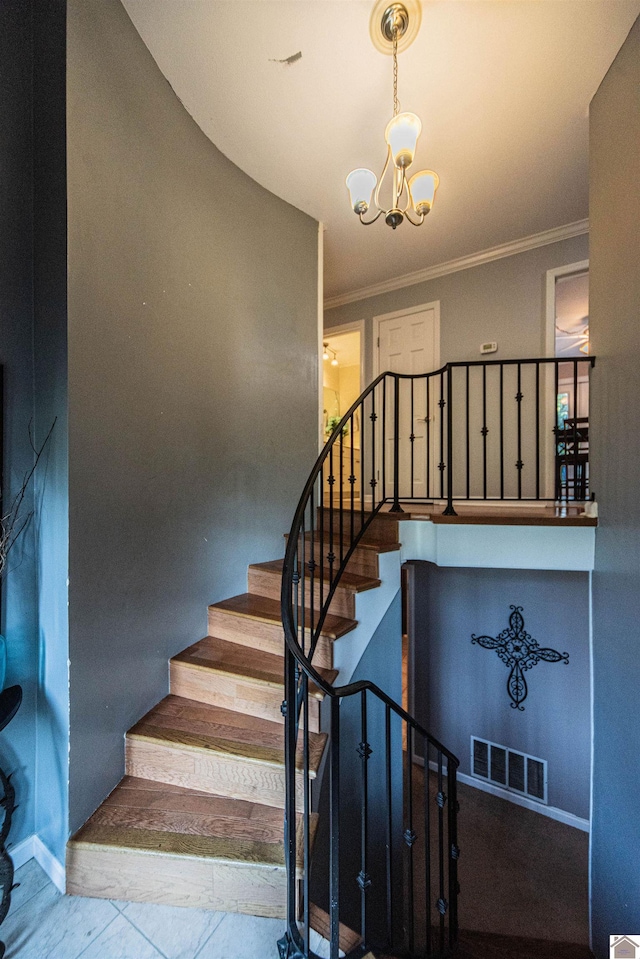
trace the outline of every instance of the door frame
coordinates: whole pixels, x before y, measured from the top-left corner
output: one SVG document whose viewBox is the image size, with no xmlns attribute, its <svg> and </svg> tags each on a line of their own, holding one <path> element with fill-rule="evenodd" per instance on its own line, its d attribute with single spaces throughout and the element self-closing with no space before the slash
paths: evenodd
<svg viewBox="0 0 640 959">
<path fill-rule="evenodd" d="M 440 369 L 440 301 L 436 300 L 428 303 L 416 305 L 408 308 L 379 315 L 373 317 L 373 352 L 372 362 L 373 380 L 382 372 L 380 369 L 379 350 L 380 324 L 384 321 L 401 317 L 424 311 L 432 308 L 434 312 L 433 347 L 434 369 Z M 426 340 L 424 345 L 428 348 L 430 344 Z"/>
<path fill-rule="evenodd" d="M 589 258 L 581 261 L 568 264 L 546 271 L 545 296 L 545 317 L 543 351 L 543 357 L 555 357 L 556 321 L 556 282 L 557 278 L 583 273 L 589 271 Z M 547 496 L 555 494 L 555 451 L 551 456 L 545 444 L 543 448 L 543 462 L 542 471 L 545 487 L 544 491 Z M 546 407 L 543 414 L 546 422 L 556 422 L 556 398 L 547 400 Z M 554 374 L 550 365 L 544 372 L 545 394 L 549 397 L 553 393 L 551 386 Z"/>
<path fill-rule="evenodd" d="M 589 268 L 589 259 L 576 262 L 546 271 L 545 325 L 544 333 L 543 356 L 555 357 L 555 290 L 556 280 L 561 277 L 588 272 Z"/>
</svg>

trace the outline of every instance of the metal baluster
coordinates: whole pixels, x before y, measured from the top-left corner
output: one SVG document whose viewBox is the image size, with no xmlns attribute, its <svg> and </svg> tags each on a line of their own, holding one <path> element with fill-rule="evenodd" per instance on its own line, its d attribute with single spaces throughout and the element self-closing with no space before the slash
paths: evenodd
<svg viewBox="0 0 640 959">
<path fill-rule="evenodd" d="M 354 495 L 355 478 L 354 459 L 354 444 L 353 439 L 354 435 L 353 431 L 354 425 L 354 414 L 352 414 L 350 419 L 351 427 L 351 436 L 352 438 L 350 458 L 351 462 L 351 469 L 349 481 L 350 483 L 350 543 L 353 543 L 354 539 L 354 514 L 355 510 Z"/>
<path fill-rule="evenodd" d="M 375 409 L 375 388 L 371 393 L 371 480 L 370 482 L 371 488 L 372 501 L 371 506 L 373 511 L 375 508 L 375 493 L 377 484 L 376 473 L 376 462 L 375 458 L 376 440 L 376 425 L 377 417 Z"/>
<path fill-rule="evenodd" d="M 535 441 L 536 451 L 536 500 L 540 500 L 540 365 L 537 361 L 535 365 L 536 375 L 536 437 Z"/>
<path fill-rule="evenodd" d="M 579 459 L 578 425 L 577 421 L 578 417 L 578 361 L 574 358 L 573 365 L 573 394 L 574 398 L 573 449 L 573 457 L 574 461 L 573 474 L 573 499 L 575 502 L 579 498 L 577 494 L 580 490 L 579 475 L 578 469 Z"/>
<path fill-rule="evenodd" d="M 449 864 L 449 944 L 452 948 L 457 939 L 458 925 L 458 912 L 457 908 L 458 890 L 457 865 L 459 856 L 457 833 L 457 814 L 458 810 L 457 793 L 457 776 L 454 764 L 449 759 L 447 764 L 448 772 L 448 806 L 449 840 L 450 859 Z"/>
<path fill-rule="evenodd" d="M 426 378 L 426 482 L 426 494 L 427 498 L 432 498 L 431 485 L 430 464 L 431 456 L 430 433 L 430 424 L 431 420 L 430 405 L 431 378 L 428 375 Z"/>
<path fill-rule="evenodd" d="M 285 789 L 286 793 L 286 801 L 284 823 L 285 847 L 285 857 L 287 868 L 287 927 L 292 928 L 297 921 L 296 906 L 296 883 L 295 879 L 297 870 L 296 837 L 296 784 L 295 775 L 286 775 Z M 296 734 L 296 717 L 295 713 L 296 695 L 296 677 L 295 658 L 287 647 L 285 658 L 285 741 L 286 769 L 295 770 Z"/>
<path fill-rule="evenodd" d="M 483 394 L 482 398 L 483 410 L 483 426 L 482 430 L 483 442 L 483 498 L 487 500 L 487 433 L 488 433 L 486 412 L 487 408 L 486 401 L 486 365 L 482 367 L 482 388 Z"/>
<path fill-rule="evenodd" d="M 309 609 L 309 620 L 310 644 L 314 645 L 315 611 L 315 605 L 313 599 L 315 595 L 315 571 L 316 567 L 315 554 L 315 529 L 316 525 L 315 504 L 315 485 L 311 487 L 310 496 L 310 575 L 309 592 L 310 596 Z M 322 548 L 320 545 L 320 556 L 322 556 Z M 303 652 L 305 647 L 303 637 Z"/>
<path fill-rule="evenodd" d="M 407 722 L 407 818 L 408 822 L 404 834 L 404 840 L 408 848 L 408 873 L 409 953 L 413 955 L 414 947 L 414 876 L 413 847 L 417 837 L 413 829 L 413 797 L 412 793 L 413 783 L 412 771 L 413 741 L 413 727 Z"/>
<path fill-rule="evenodd" d="M 425 735 L 424 740 L 424 837 L 425 873 L 425 897 L 426 919 L 426 951 L 429 956 L 432 950 L 432 939 L 431 916 L 432 907 L 431 898 L 431 835 L 430 812 L 430 781 L 429 742 Z"/>
<path fill-rule="evenodd" d="M 360 481 L 361 488 L 360 495 L 360 532 L 364 524 L 364 515 L 365 503 L 364 499 L 365 483 L 365 461 L 366 457 L 365 440 L 366 436 L 365 423 L 366 401 L 363 401 L 362 406 L 361 435 L 361 448 L 360 452 L 361 456 Z"/>
<path fill-rule="evenodd" d="M 382 460 L 382 490 L 381 497 L 384 501 L 387 495 L 386 480 L 386 420 L 387 406 L 386 391 L 387 379 L 385 375 L 382 384 L 383 395 L 382 402 L 382 448 L 381 452 Z"/>
<path fill-rule="evenodd" d="M 341 568 L 344 557 L 344 527 L 343 504 L 344 494 L 343 483 L 344 465 L 343 448 L 344 430 L 341 430 L 340 438 L 339 459 L 340 480 L 339 481 L 339 495 L 340 499 L 339 512 L 339 568 Z M 353 444 L 353 436 L 351 440 Z"/>
<path fill-rule="evenodd" d="M 499 388 L 500 392 L 499 399 L 499 412 L 500 434 L 500 499 L 504 501 L 504 381 L 504 368 L 502 363 L 500 363 L 499 371 L 500 369 Z"/>
<path fill-rule="evenodd" d="M 300 566 L 301 588 L 302 602 L 300 612 L 300 632 L 296 631 L 296 635 L 299 636 L 299 642 L 304 652 L 305 649 L 305 603 L 306 555 L 305 528 L 304 513 L 303 514 L 301 536 L 299 540 Z"/>
<path fill-rule="evenodd" d="M 439 404 L 440 410 L 440 461 L 438 466 L 440 473 L 440 499 L 444 499 L 444 407 L 445 403 L 444 396 L 444 373 L 440 373 L 440 397 Z"/>
<path fill-rule="evenodd" d="M 440 948 L 440 953 L 444 954 L 445 928 L 445 916 L 447 908 L 447 903 L 445 899 L 444 872 L 444 807 L 446 799 L 443 789 L 443 754 L 439 748 L 438 753 L 438 792 L 436 798 L 436 802 L 438 806 L 438 833 L 439 855 L 439 896 L 437 907 L 440 914 L 439 932 Z"/>
<path fill-rule="evenodd" d="M 558 413 L 559 373 L 559 364 L 557 360 L 554 365 L 555 367 L 555 383 L 554 410 L 553 414 L 554 418 L 554 436 L 555 440 L 554 447 L 555 471 L 556 475 L 556 501 L 561 501 L 562 497 L 562 472 L 563 466 L 558 456 L 559 451 L 560 429 L 560 425 Z"/>
<path fill-rule="evenodd" d="M 323 466 L 321 476 L 322 480 L 320 498 L 321 496 L 319 514 L 320 518 L 319 531 L 319 589 L 318 618 L 320 618 L 323 604 L 324 584 L 325 553 L 324 546 L 325 535 L 324 510 L 324 471 L 325 467 Z M 311 593 L 310 602 L 312 608 L 316 606 L 315 597 L 315 593 Z"/>
<path fill-rule="evenodd" d="M 410 382 L 410 438 L 410 468 L 411 472 L 410 485 L 410 491 L 411 499 L 414 499 L 414 445 L 415 441 L 414 424 L 414 379 L 412 378 Z"/>
<path fill-rule="evenodd" d="M 295 550 L 293 563 L 292 588 L 292 602 L 294 626 L 294 630 L 296 637 L 299 635 L 299 586 L 300 578 L 298 554 L 297 549 Z"/>
<path fill-rule="evenodd" d="M 302 678 L 303 712 L 304 723 L 303 738 L 303 774 L 304 778 L 303 793 L 304 858 L 303 888 L 304 912 L 304 941 L 305 957 L 309 956 L 310 912 L 309 877 L 310 873 L 310 814 L 311 810 L 310 799 L 309 754 L 309 701 L 308 676 L 303 671 Z"/>
<path fill-rule="evenodd" d="M 328 569 L 329 579 L 327 592 L 329 593 L 333 585 L 334 575 L 334 563 L 335 559 L 334 546 L 334 489 L 335 479 L 333 463 L 334 445 L 332 442 L 329 453 L 329 551 L 326 558 L 329 565 Z M 324 597 L 321 597 L 320 610 L 324 605 Z"/>
<path fill-rule="evenodd" d="M 517 407 L 517 461 L 516 465 L 518 480 L 518 499 L 522 499 L 522 470 L 523 466 L 522 459 L 522 434 L 521 411 L 522 392 L 521 391 L 521 364 L 517 363 L 517 393 L 516 397 Z"/>
<path fill-rule="evenodd" d="M 448 458 L 447 469 L 448 501 L 446 509 L 443 512 L 444 515 L 457 515 L 453 505 L 453 497 L 454 493 L 453 486 L 453 411 L 452 407 L 453 387 L 453 367 L 448 364 L 447 371 L 447 454 Z"/>
<path fill-rule="evenodd" d="M 392 861 L 393 845 L 392 780 L 391 749 L 391 710 L 387 703 L 385 709 L 385 759 L 387 816 L 386 827 L 387 831 L 386 838 L 386 889 L 387 911 L 387 933 L 389 948 L 393 948 L 393 901 L 392 897 L 393 879 Z"/>
<path fill-rule="evenodd" d="M 399 445 L 400 439 L 399 435 L 400 429 L 400 381 L 397 375 L 394 378 L 394 490 L 393 503 L 389 512 L 404 512 L 399 501 Z"/>
<path fill-rule="evenodd" d="M 470 368 L 467 364 L 466 371 L 466 472 L 467 476 L 466 493 L 467 499 L 470 500 L 470 394 Z"/>
<path fill-rule="evenodd" d="M 330 959 L 338 959 L 339 947 L 339 892 L 340 870 L 340 767 L 339 746 L 340 726 L 339 701 L 337 697 L 331 697 L 330 792 Z"/>
<path fill-rule="evenodd" d="M 367 863 L 368 831 L 368 762 L 371 751 L 368 741 L 367 732 L 367 713 L 366 690 L 362 690 L 361 695 L 361 739 L 358 749 L 361 761 L 361 780 L 362 790 L 361 813 L 361 868 L 357 880 L 361 893 L 361 934 L 363 942 L 367 943 L 367 906 L 366 901 L 368 888 L 371 884 Z"/>
</svg>

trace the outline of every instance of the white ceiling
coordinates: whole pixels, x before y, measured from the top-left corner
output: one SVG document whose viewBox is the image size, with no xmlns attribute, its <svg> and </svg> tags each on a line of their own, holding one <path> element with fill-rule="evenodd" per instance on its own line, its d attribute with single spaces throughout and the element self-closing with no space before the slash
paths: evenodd
<svg viewBox="0 0 640 959">
<path fill-rule="evenodd" d="M 373 0 L 123 0 L 131 19 L 186 109 L 219 149 L 259 183 L 325 224 L 325 296 L 340 294 L 588 217 L 588 104 L 640 11 L 640 0 L 443 0 L 423 3 L 422 27 L 416 41 L 399 59 L 400 107 L 418 113 L 424 125 L 414 168 L 430 167 L 440 174 L 441 183 L 433 211 L 419 230 L 405 223 L 393 233 L 381 219 L 367 230 L 350 209 L 344 177 L 355 166 L 369 166 L 379 175 L 384 159 L 384 128 L 391 115 L 391 59 L 374 49 L 368 31 Z M 303 56 L 291 65 L 277 62 L 300 52 Z"/>
</svg>

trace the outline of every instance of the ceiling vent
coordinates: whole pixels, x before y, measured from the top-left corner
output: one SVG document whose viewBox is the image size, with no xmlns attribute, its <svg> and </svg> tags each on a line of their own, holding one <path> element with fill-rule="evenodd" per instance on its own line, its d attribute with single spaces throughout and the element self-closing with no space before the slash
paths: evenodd
<svg viewBox="0 0 640 959">
<path fill-rule="evenodd" d="M 471 736 L 471 770 L 474 777 L 542 803 L 547 804 L 547 762 L 501 745 Z"/>
</svg>

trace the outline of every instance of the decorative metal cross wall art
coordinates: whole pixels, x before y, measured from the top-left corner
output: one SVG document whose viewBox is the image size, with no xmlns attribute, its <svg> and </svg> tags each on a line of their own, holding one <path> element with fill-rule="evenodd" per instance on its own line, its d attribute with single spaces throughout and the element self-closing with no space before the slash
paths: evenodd
<svg viewBox="0 0 640 959">
<path fill-rule="evenodd" d="M 484 648 L 495 650 L 500 658 L 510 670 L 507 682 L 507 692 L 512 701 L 510 707 L 523 711 L 523 703 L 527 696 L 528 690 L 524 673 L 542 660 L 549 662 L 560 662 L 569 663 L 569 654 L 559 652 L 550 648 L 543 648 L 524 630 L 523 607 L 510 605 L 509 626 L 499 634 L 497 638 L 472 634 L 471 643 L 478 644 Z"/>
</svg>

